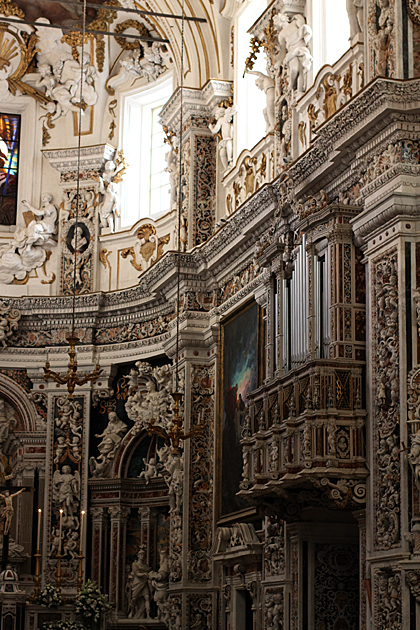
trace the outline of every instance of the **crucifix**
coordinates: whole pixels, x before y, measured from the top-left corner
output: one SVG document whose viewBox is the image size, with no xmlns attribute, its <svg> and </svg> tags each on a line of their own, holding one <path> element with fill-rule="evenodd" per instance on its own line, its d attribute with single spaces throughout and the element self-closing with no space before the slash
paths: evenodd
<svg viewBox="0 0 420 630">
<path fill-rule="evenodd" d="M 32 492 L 33 488 L 14 487 L 11 485 L 12 473 L 12 469 L 9 464 L 5 468 L 4 473 L 5 485 L 0 487 L 0 498 L 4 500 L 5 505 L 0 505 L 0 517 L 3 521 L 3 541 L 2 554 L 1 571 L 5 570 L 8 563 L 9 547 L 9 536 L 10 528 L 14 512 L 13 504 L 12 502 L 13 498 L 25 491 Z"/>
</svg>

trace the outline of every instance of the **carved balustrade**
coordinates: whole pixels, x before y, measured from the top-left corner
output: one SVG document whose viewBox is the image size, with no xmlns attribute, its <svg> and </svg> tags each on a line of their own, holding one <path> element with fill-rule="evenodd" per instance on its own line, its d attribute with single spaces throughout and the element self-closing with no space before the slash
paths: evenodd
<svg viewBox="0 0 420 630">
<path fill-rule="evenodd" d="M 222 181 L 224 187 L 226 216 L 228 216 L 239 207 L 252 195 L 265 184 L 272 181 L 275 177 L 274 159 L 274 133 L 269 133 L 251 150 L 246 150 L 241 153 L 235 165 L 224 177 Z"/>
<path fill-rule="evenodd" d="M 299 369 L 251 394 L 242 440 L 244 464 L 243 477 L 240 494 L 252 500 L 277 495 L 283 489 L 296 489 L 311 486 L 325 486 L 328 490 L 337 484 L 340 489 L 340 479 L 363 480 L 367 475 L 364 440 L 365 412 L 362 408 L 362 367 L 344 368 L 331 361 L 319 360 Z M 337 498 L 349 490 L 342 485 Z"/>
<path fill-rule="evenodd" d="M 298 101 L 296 105 L 296 111 L 292 121 L 293 127 L 293 135 L 294 157 L 301 155 L 315 139 L 317 131 L 322 124 L 332 116 L 364 87 L 364 52 L 362 43 L 355 43 L 334 65 L 324 65 L 319 71 L 312 85 Z"/>
</svg>

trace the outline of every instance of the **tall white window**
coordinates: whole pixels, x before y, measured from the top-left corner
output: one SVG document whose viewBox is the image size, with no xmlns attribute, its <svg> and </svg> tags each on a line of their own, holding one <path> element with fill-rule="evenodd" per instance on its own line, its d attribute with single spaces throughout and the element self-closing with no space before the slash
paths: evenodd
<svg viewBox="0 0 420 630">
<path fill-rule="evenodd" d="M 313 52 L 313 76 L 314 78 L 321 67 L 326 64 L 332 65 L 347 51 L 350 46 L 350 29 L 346 6 L 346 0 L 312 0 L 312 20 L 313 38 L 312 42 Z"/>
<path fill-rule="evenodd" d="M 172 77 L 166 78 L 154 82 L 152 86 L 147 85 L 127 95 L 124 100 L 121 145 L 129 165 L 121 187 L 121 227 L 126 227 L 135 223 L 138 219 L 148 216 L 156 217 L 170 210 L 170 200 L 169 173 L 165 172 L 166 164 L 165 155 L 170 148 L 164 144 L 164 133 L 159 121 L 159 113 L 172 94 Z"/>
<path fill-rule="evenodd" d="M 236 158 L 245 149 L 250 149 L 266 136 L 266 125 L 263 112 L 266 106 L 266 97 L 263 91 L 259 90 L 255 84 L 256 76 L 247 74 L 243 75 L 245 67 L 245 62 L 250 52 L 250 43 L 251 35 L 247 32 L 267 6 L 267 0 L 252 0 L 237 19 L 236 66 L 235 97 L 235 104 L 238 110 L 237 114 L 234 119 L 236 130 L 235 136 L 236 142 Z M 266 74 L 266 55 L 261 51 L 254 65 L 254 70 L 259 71 Z"/>
</svg>

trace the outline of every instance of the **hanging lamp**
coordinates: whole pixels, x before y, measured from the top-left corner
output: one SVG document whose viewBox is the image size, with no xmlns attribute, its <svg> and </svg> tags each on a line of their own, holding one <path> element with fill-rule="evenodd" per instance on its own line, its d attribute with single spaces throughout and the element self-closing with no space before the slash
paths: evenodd
<svg viewBox="0 0 420 630">
<path fill-rule="evenodd" d="M 88 374 L 81 376 L 77 374 L 78 368 L 76 346 L 80 341 L 75 329 L 76 280 L 77 260 L 78 219 L 79 215 L 80 175 L 81 149 L 81 127 L 83 95 L 83 78 L 84 56 L 84 49 L 86 30 L 86 0 L 83 0 L 83 9 L 82 38 L 80 69 L 80 84 L 79 105 L 78 128 L 77 165 L 76 196 L 76 205 L 74 239 L 73 293 L 72 294 L 72 320 L 71 331 L 66 338 L 70 346 L 68 352 L 69 356 L 68 371 L 64 374 L 59 373 L 51 370 L 48 355 L 44 369 L 44 377 L 46 381 L 52 380 L 58 384 L 66 385 L 68 390 L 68 399 L 72 401 L 74 392 L 76 386 L 81 386 L 89 382 L 93 384 L 97 381 L 102 371 L 99 364 L 96 365 L 94 371 Z"/>
</svg>

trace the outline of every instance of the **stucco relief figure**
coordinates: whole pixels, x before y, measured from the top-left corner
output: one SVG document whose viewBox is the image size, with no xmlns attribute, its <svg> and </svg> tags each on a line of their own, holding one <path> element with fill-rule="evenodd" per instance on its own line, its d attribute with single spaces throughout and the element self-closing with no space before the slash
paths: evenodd
<svg viewBox="0 0 420 630">
<path fill-rule="evenodd" d="M 23 488 L 11 495 L 9 490 L 5 490 L 4 494 L 0 494 L 0 498 L 3 498 L 5 505 L 0 506 L 0 518 L 4 523 L 4 527 L 3 532 L 5 536 L 9 533 L 14 513 L 13 502 L 13 498 L 24 492 L 25 488 Z"/>
<path fill-rule="evenodd" d="M 45 18 L 38 18 L 37 23 L 38 48 L 37 56 L 39 77 L 36 84 L 37 88 L 45 88 L 45 92 L 53 101 L 47 108 L 52 121 L 71 111 L 78 112 L 89 106 L 95 105 L 98 97 L 94 84 L 97 75 L 95 67 L 91 63 L 89 52 L 85 52 L 83 56 L 83 66 L 73 58 L 69 46 L 62 42 L 63 33 L 60 29 L 54 30 L 46 26 L 50 21 Z M 82 108 L 80 102 L 80 94 L 82 90 Z"/>
<path fill-rule="evenodd" d="M 129 613 L 127 617 L 137 619 L 150 619 L 150 606 L 151 592 L 149 584 L 149 575 L 151 571 L 151 567 L 146 563 L 146 549 L 140 548 L 137 559 L 133 563 L 129 575 L 126 589 L 129 606 Z"/>
<path fill-rule="evenodd" d="M 8 341 L 14 334 L 18 327 L 18 323 L 21 317 L 21 312 L 17 309 L 13 309 L 5 304 L 0 302 L 0 342 L 4 348 L 6 347 Z"/>
<path fill-rule="evenodd" d="M 12 407 L 7 405 L 4 400 L 0 398 L 0 448 L 7 440 L 16 421 Z"/>
<path fill-rule="evenodd" d="M 23 204 L 28 210 L 24 215 L 27 226 L 17 227 L 11 243 L 0 247 L 0 282 L 11 283 L 15 277 L 20 280 L 24 279 L 29 272 L 43 264 L 46 259 L 45 245 L 55 244 L 51 237 L 56 233 L 57 209 L 52 203 L 52 196 L 48 193 L 44 193 L 41 198 L 41 207 L 37 209 L 24 200 Z"/>
<path fill-rule="evenodd" d="M 103 229 L 109 227 L 112 232 L 115 230 L 115 217 L 120 217 L 120 201 L 115 184 L 113 181 L 117 173 L 117 166 L 115 162 L 111 160 L 106 162 L 103 175 L 99 177 L 99 191 L 103 196 L 103 201 L 99 204 L 98 209 L 100 220 L 100 224 Z"/>
<path fill-rule="evenodd" d="M 267 132 L 274 129 L 275 123 L 275 79 L 258 71 L 250 70 L 246 70 L 246 74 L 251 74 L 257 76 L 255 83 L 258 88 L 266 94 L 266 107 L 263 112 L 266 123 L 266 128 Z"/>
<path fill-rule="evenodd" d="M 411 446 L 410 451 L 408 454 L 408 459 L 413 471 L 414 481 L 418 489 L 420 490 L 420 431 L 419 431 L 411 437 Z"/>
<path fill-rule="evenodd" d="M 157 607 L 158 615 L 158 619 L 168 624 L 169 618 L 169 612 L 167 608 L 169 577 L 169 559 L 167 550 L 164 549 L 159 551 L 159 567 L 157 571 L 150 572 L 149 576 L 151 588 L 154 593 L 153 597 Z"/>
<path fill-rule="evenodd" d="M 111 477 L 112 467 L 116 453 L 128 428 L 125 422 L 120 419 L 115 412 L 109 412 L 108 417 L 108 423 L 104 431 L 100 434 L 94 436 L 102 439 L 98 446 L 100 454 L 98 458 L 91 457 L 89 461 L 89 465 L 92 477 L 101 478 Z"/>
<path fill-rule="evenodd" d="M 162 74 L 166 71 L 170 61 L 170 53 L 160 42 L 154 42 L 150 47 L 146 47 L 144 51 L 138 48 L 126 52 L 120 61 L 120 66 L 118 74 L 109 81 L 109 85 L 114 88 L 118 85 L 125 83 L 130 78 L 132 83 L 138 78 L 145 78 L 148 82 L 156 80 Z"/>
<path fill-rule="evenodd" d="M 289 90 L 296 90 L 301 93 L 306 90 L 306 76 L 312 64 L 312 56 L 308 47 L 308 44 L 312 36 L 312 29 L 306 24 L 305 19 L 301 14 L 294 15 L 290 22 L 286 14 L 277 14 L 273 20 L 278 32 L 278 38 L 279 52 L 276 62 L 277 68 L 284 64 L 288 67 L 289 83 Z"/>
<path fill-rule="evenodd" d="M 170 189 L 170 210 L 176 208 L 177 200 L 178 174 L 178 162 L 177 155 L 178 141 L 175 136 L 172 138 L 170 150 L 165 154 L 165 158 L 167 165 L 164 170 L 169 173 Z"/>
<path fill-rule="evenodd" d="M 364 9 L 364 0 L 346 0 L 346 6 L 350 27 L 350 41 L 359 33 L 363 32 L 364 21 L 363 17 Z"/>
<path fill-rule="evenodd" d="M 164 366 L 157 368 L 153 368 L 148 364 L 140 361 L 136 363 L 138 373 L 137 380 L 138 385 L 136 391 L 132 388 L 132 394 L 127 398 L 126 407 L 128 417 L 136 423 L 131 431 L 135 435 L 152 421 L 166 428 L 171 419 L 173 400 L 171 396 L 172 386 L 172 373 L 168 366 Z"/>
<path fill-rule="evenodd" d="M 72 519 L 79 503 L 80 481 L 80 475 L 77 470 L 73 474 L 70 466 L 64 465 L 60 471 L 56 470 L 53 476 L 53 501 L 58 509 L 63 509 L 63 520 Z"/>
<path fill-rule="evenodd" d="M 391 7 L 389 0 L 376 0 L 376 9 L 381 12 L 369 23 L 369 31 L 371 35 L 373 48 L 375 49 L 375 74 L 382 76 L 390 76 L 389 49 L 394 22 L 394 16 L 393 7 Z"/>
<path fill-rule="evenodd" d="M 216 107 L 213 113 L 216 122 L 209 124 L 210 131 L 215 135 L 220 133 L 221 139 L 218 146 L 220 158 L 222 165 L 224 171 L 232 164 L 233 156 L 233 117 L 237 112 L 235 106 L 231 106 L 227 108 L 221 107 Z"/>
<path fill-rule="evenodd" d="M 143 461 L 145 468 L 138 477 L 140 479 L 144 479 L 147 485 L 153 477 L 154 479 L 158 475 L 156 458 L 152 458 L 148 461 L 144 457 Z"/>
</svg>

